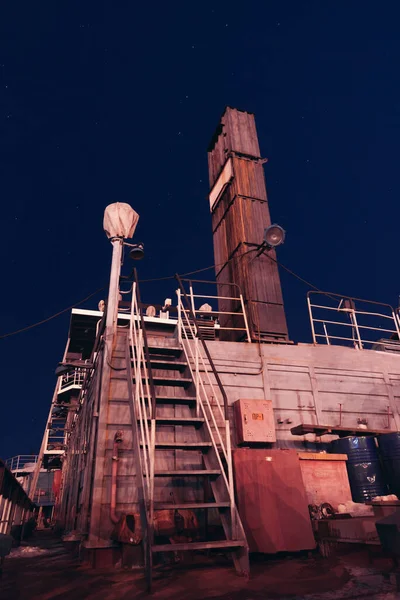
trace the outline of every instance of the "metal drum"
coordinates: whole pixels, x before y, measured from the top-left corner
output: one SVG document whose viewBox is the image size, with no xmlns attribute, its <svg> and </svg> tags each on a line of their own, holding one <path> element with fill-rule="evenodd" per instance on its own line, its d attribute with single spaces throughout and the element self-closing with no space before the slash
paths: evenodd
<svg viewBox="0 0 400 600">
<path fill-rule="evenodd" d="M 348 458 L 347 463 L 347 468 L 349 480 L 353 501 L 362 503 L 370 500 L 376 496 L 381 496 L 387 494 L 387 490 L 374 438 L 365 436 L 351 436 L 339 439 L 331 441 L 330 453 L 347 454 Z"/>
<path fill-rule="evenodd" d="M 378 437 L 379 450 L 383 465 L 384 472 L 390 493 L 395 494 L 400 498 L 400 432 L 392 432 L 394 433 L 383 434 Z"/>
</svg>

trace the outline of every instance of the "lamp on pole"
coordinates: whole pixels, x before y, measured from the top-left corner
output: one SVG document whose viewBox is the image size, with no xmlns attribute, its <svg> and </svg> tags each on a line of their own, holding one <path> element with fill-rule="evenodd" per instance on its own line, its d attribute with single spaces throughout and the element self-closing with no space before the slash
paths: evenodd
<svg viewBox="0 0 400 600">
<path fill-rule="evenodd" d="M 133 236 L 140 216 L 128 204 L 116 202 L 106 207 L 104 215 L 103 228 L 113 247 L 108 300 L 107 305 L 106 328 L 105 334 L 106 343 L 110 341 L 116 331 L 118 314 L 119 293 L 119 281 L 121 269 L 124 240 Z"/>
</svg>

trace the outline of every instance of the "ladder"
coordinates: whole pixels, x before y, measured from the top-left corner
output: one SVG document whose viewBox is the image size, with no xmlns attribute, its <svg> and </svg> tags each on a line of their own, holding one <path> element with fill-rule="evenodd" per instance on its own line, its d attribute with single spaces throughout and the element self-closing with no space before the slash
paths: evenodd
<svg viewBox="0 0 400 600">
<path fill-rule="evenodd" d="M 217 549 L 231 554 L 237 572 L 246 576 L 249 572 L 248 544 L 235 502 L 227 397 L 180 280 L 181 293 L 178 289 L 178 321 L 177 334 L 173 339 L 160 336 L 149 337 L 146 330 L 136 271 L 132 294 L 130 329 L 126 344 L 126 354 L 129 400 L 131 415 L 147 585 L 151 590 L 153 557 L 158 553 L 198 551 Z M 209 510 L 219 517 L 223 539 L 198 539 L 170 544 L 156 542 L 154 528 L 154 520 L 158 510 L 176 510 L 182 515 L 186 509 L 194 511 L 204 523 L 208 522 Z M 184 310 L 182 299 L 187 303 Z"/>
</svg>

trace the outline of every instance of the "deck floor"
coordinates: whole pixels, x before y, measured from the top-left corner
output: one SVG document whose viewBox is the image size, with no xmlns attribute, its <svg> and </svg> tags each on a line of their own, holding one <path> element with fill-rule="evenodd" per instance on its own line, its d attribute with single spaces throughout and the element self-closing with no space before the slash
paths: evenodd
<svg viewBox="0 0 400 600">
<path fill-rule="evenodd" d="M 235 574 L 233 569 L 222 556 L 217 565 L 204 562 L 194 567 L 182 565 L 172 568 L 163 568 L 155 573 L 154 590 L 151 598 L 157 600 L 192 600 L 201 599 L 226 600 L 267 600 L 275 598 L 290 600 L 338 600 L 352 598 L 374 598 L 378 600 L 393 600 L 400 597 L 383 572 L 389 568 L 388 562 L 378 558 L 369 565 L 366 550 L 357 548 L 335 558 L 323 559 L 317 555 L 310 557 L 263 558 L 253 560 L 251 579 L 247 582 Z M 16 549 L 14 556 L 6 559 L 0 585 L 0 600 L 137 600 L 148 597 L 144 590 L 144 578 L 136 571 L 119 569 L 97 571 L 81 565 L 78 559 L 65 550 L 60 540 L 49 531 L 36 533 L 29 544 Z"/>
</svg>

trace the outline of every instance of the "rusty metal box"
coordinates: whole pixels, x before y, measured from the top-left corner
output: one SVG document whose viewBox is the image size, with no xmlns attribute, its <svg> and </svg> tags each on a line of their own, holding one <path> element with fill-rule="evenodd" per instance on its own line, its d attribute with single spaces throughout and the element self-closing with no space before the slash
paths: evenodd
<svg viewBox="0 0 400 600">
<path fill-rule="evenodd" d="M 250 443 L 276 442 L 276 436 L 272 404 L 271 400 L 240 399 L 234 403 L 234 411 L 236 430 L 236 440 L 238 445 Z"/>
<path fill-rule="evenodd" d="M 346 466 L 347 455 L 343 454 L 333 454 L 306 452 L 298 452 L 301 471 L 308 502 L 308 504 L 319 505 L 323 503 L 330 503 L 336 512 L 339 504 L 352 500 L 352 498 Z"/>
</svg>

